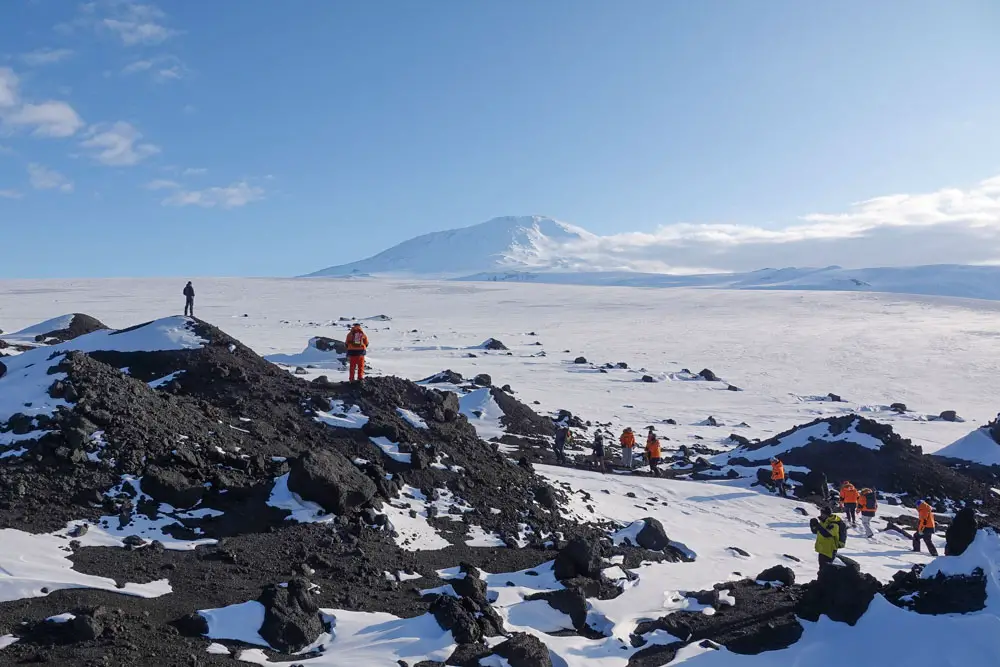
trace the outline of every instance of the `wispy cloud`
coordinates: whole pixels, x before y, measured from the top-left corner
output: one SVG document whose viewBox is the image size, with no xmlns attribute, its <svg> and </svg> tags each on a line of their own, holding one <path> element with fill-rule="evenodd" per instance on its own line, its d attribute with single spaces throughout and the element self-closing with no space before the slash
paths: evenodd
<svg viewBox="0 0 1000 667">
<path fill-rule="evenodd" d="M 43 48 L 19 55 L 19 60 L 29 67 L 38 67 L 57 63 L 72 57 L 75 53 L 73 50 L 64 48 L 59 49 L 47 48 Z"/>
<path fill-rule="evenodd" d="M 129 166 L 134 165 L 160 152 L 159 147 L 149 143 L 139 143 L 143 135 L 130 124 L 122 121 L 92 126 L 87 132 L 86 137 L 80 145 L 92 151 L 92 157 L 98 162 L 107 166 Z"/>
<path fill-rule="evenodd" d="M 168 206 L 198 206 L 208 208 L 218 207 L 225 209 L 237 208 L 262 199 L 265 191 L 259 187 L 251 185 L 244 180 L 225 187 L 214 187 L 198 190 L 181 189 L 167 197 L 162 203 Z"/>
<path fill-rule="evenodd" d="M 165 12 L 153 4 L 137 2 L 132 0 L 96 0 L 80 5 L 79 15 L 71 21 L 57 25 L 56 29 L 62 32 L 73 32 L 80 28 L 93 30 L 114 36 L 126 47 L 160 44 L 180 33 L 167 25 Z"/>
<path fill-rule="evenodd" d="M 19 88 L 19 77 L 9 68 L 0 68 L 0 122 L 13 129 L 28 129 L 33 135 L 45 137 L 66 137 L 71 136 L 84 126 L 84 122 L 73 108 L 66 102 L 51 100 L 38 103 L 26 102 L 22 100 Z"/>
<path fill-rule="evenodd" d="M 170 189 L 177 189 L 181 187 L 180 184 L 175 181 L 164 179 L 156 179 L 146 183 L 143 187 L 146 189 L 156 191 Z"/>
<path fill-rule="evenodd" d="M 73 191 L 74 187 L 74 183 L 58 172 L 36 163 L 30 163 L 28 167 L 29 181 L 32 187 L 37 190 L 57 190 L 63 193 L 69 193 Z"/>
<path fill-rule="evenodd" d="M 182 171 L 182 175 L 187 176 L 198 175 L 202 175 L 206 174 L 208 170 L 205 168 L 187 168 Z"/>
<path fill-rule="evenodd" d="M 0 189 L 0 198 L 9 199 L 20 199 L 23 195 L 20 191 L 12 189 Z"/>
<path fill-rule="evenodd" d="M 157 57 L 136 60 L 125 66 L 122 70 L 123 75 L 132 75 L 142 73 L 149 73 L 156 82 L 164 82 L 182 79 L 187 74 L 187 70 L 178 57 L 171 55 L 162 55 Z"/>
<path fill-rule="evenodd" d="M 0 67 L 0 109 L 13 107 L 17 105 L 19 101 L 19 79 L 12 69 L 5 67 Z"/>
</svg>

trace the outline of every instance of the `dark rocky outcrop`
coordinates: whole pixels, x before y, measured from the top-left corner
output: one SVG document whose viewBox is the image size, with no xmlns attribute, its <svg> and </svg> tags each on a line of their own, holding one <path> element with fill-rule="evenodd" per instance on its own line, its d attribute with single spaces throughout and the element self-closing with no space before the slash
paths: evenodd
<svg viewBox="0 0 1000 667">
<path fill-rule="evenodd" d="M 709 369 L 705 368 L 698 373 L 698 377 L 704 380 L 709 381 L 720 381 L 720 379 L 714 372 Z"/>
<path fill-rule="evenodd" d="M 259 633 L 272 647 L 287 653 L 298 651 L 314 641 L 327 628 L 310 591 L 310 582 L 300 578 L 295 578 L 288 582 L 287 588 L 274 585 L 266 587 L 258 601 L 265 607 L 265 617 Z"/>
<path fill-rule="evenodd" d="M 756 581 L 763 582 L 779 582 L 786 586 L 792 586 L 795 582 L 795 574 L 788 566 L 776 565 L 763 571 L 756 576 Z"/>
<path fill-rule="evenodd" d="M 201 501 L 205 493 L 205 487 L 201 482 L 189 479 L 184 473 L 176 469 L 166 469 L 156 466 L 147 467 L 142 483 L 142 487 L 144 491 L 154 498 L 179 509 L 193 507 Z"/>
<path fill-rule="evenodd" d="M 109 328 L 97 319 L 85 314 L 79 313 L 75 313 L 70 323 L 66 328 L 44 333 L 36 336 L 36 342 L 57 343 L 66 342 L 81 336 L 101 330 L 106 330 Z"/>
<path fill-rule="evenodd" d="M 501 341 L 497 339 L 493 338 L 488 338 L 481 346 L 481 348 L 486 350 L 501 351 L 506 351 L 510 349 Z"/>
<path fill-rule="evenodd" d="M 945 555 L 957 556 L 963 554 L 975 539 L 978 528 L 978 522 L 975 511 L 971 506 L 966 506 L 957 512 L 946 531 L 946 538 Z"/>
<path fill-rule="evenodd" d="M 484 387 L 489 387 L 493 384 L 492 377 L 488 374 L 478 374 L 473 378 L 472 383 L 477 386 Z"/>
<path fill-rule="evenodd" d="M 339 355 L 346 355 L 347 351 L 346 343 L 340 340 L 319 336 L 313 338 L 311 341 L 315 348 L 321 351 L 332 352 Z"/>
<path fill-rule="evenodd" d="M 304 498 L 315 501 L 331 513 L 340 514 L 347 514 L 369 502 L 375 495 L 377 490 L 375 484 L 344 456 L 335 451 L 309 451 L 292 464 L 288 484 L 289 488 Z"/>
<path fill-rule="evenodd" d="M 570 579 L 580 576 L 592 578 L 599 578 L 602 569 L 600 545 L 596 542 L 579 537 L 573 539 L 559 551 L 554 564 L 554 572 L 557 579 L 561 580 Z"/>
<path fill-rule="evenodd" d="M 493 653 L 502 657 L 513 667 L 552 667 L 552 662 L 548 649 L 537 637 L 524 633 L 513 633 L 510 638 L 493 649 Z"/>
<path fill-rule="evenodd" d="M 670 546 L 670 541 L 661 522 L 656 519 L 651 517 L 643 519 L 644 525 L 640 531 L 636 534 L 636 540 L 639 546 L 645 549 L 656 551 L 662 551 Z"/>
<path fill-rule="evenodd" d="M 854 625 L 867 610 L 869 605 L 881 586 L 875 578 L 862 572 L 855 567 L 836 564 L 822 568 L 816 580 L 805 588 L 803 595 L 795 611 L 801 618 L 812 621 L 817 621 L 821 615 L 826 615 L 832 620 Z"/>
</svg>

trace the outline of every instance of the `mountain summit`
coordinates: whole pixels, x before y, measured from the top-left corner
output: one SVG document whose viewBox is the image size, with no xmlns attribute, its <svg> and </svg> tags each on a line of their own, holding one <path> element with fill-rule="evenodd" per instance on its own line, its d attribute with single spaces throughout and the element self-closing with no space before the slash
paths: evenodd
<svg viewBox="0 0 1000 667">
<path fill-rule="evenodd" d="M 477 273 L 507 270 L 532 270 L 549 269 L 560 260 L 559 248 L 568 243 L 596 239 L 595 235 L 581 228 L 543 216 L 505 216 L 469 227 L 426 234 L 404 242 L 366 259 L 317 271 L 306 277 L 378 274 L 418 275 L 424 277 L 456 277 Z"/>
</svg>

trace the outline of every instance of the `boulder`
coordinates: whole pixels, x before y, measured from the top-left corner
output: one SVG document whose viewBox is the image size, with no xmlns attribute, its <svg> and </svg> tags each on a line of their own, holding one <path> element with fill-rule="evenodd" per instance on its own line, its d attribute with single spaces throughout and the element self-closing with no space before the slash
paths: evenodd
<svg viewBox="0 0 1000 667">
<path fill-rule="evenodd" d="M 447 383 L 450 384 L 461 384 L 464 380 L 463 375 L 449 369 L 424 379 L 420 383 L 433 384 Z"/>
<path fill-rule="evenodd" d="M 461 600 L 448 595 L 440 595 L 430 604 L 430 611 L 441 628 L 451 632 L 457 644 L 467 644 L 478 643 L 484 636 L 483 630 L 477 619 L 478 608 L 476 604 L 465 604 L 468 599 Z"/>
<path fill-rule="evenodd" d="M 343 355 L 347 353 L 346 343 L 343 341 L 319 336 L 321 337 L 314 337 L 311 342 L 315 348 L 321 351 L 332 352 L 336 354 Z"/>
<path fill-rule="evenodd" d="M 978 523 L 975 511 L 971 506 L 966 506 L 957 512 L 946 532 L 946 538 L 945 555 L 956 556 L 963 554 L 975 538 L 978 528 Z"/>
<path fill-rule="evenodd" d="M 705 421 L 705 425 L 712 426 L 717 426 L 719 425 L 718 421 L 713 417 L 715 416 L 709 416 Z"/>
<path fill-rule="evenodd" d="M 347 514 L 370 501 L 376 495 L 376 485 L 345 457 L 339 453 L 327 450 L 314 450 L 307 453 L 292 463 L 288 483 L 289 489 L 303 497 L 316 502 L 329 512 L 342 515 Z"/>
<path fill-rule="evenodd" d="M 720 379 L 714 372 L 709 369 L 705 368 L 698 373 L 698 377 L 702 378 L 703 380 L 710 381 L 719 381 Z"/>
<path fill-rule="evenodd" d="M 923 565 L 916 565 L 909 571 L 900 571 L 895 574 L 891 583 L 882 591 L 885 598 L 897 606 L 922 614 L 959 614 L 979 611 L 985 608 L 986 600 L 986 580 L 984 572 L 976 567 L 971 575 L 945 576 L 939 573 L 936 577 L 922 578 Z"/>
<path fill-rule="evenodd" d="M 816 580 L 806 585 L 804 594 L 795 611 L 801 618 L 815 622 L 824 614 L 832 620 L 854 625 L 867 610 L 876 593 L 880 591 L 881 585 L 875 578 L 862 572 L 856 567 L 833 564 L 821 569 Z"/>
<path fill-rule="evenodd" d="M 166 469 L 155 466 L 148 466 L 142 478 L 142 489 L 155 499 L 179 509 L 192 507 L 201 501 L 205 492 L 204 486 L 199 482 L 191 480 L 176 468 Z"/>
<path fill-rule="evenodd" d="M 481 348 L 487 350 L 506 351 L 510 349 L 499 340 L 494 338 L 489 338 L 482 344 Z"/>
<path fill-rule="evenodd" d="M 654 383 L 658 381 L 652 376 L 648 375 L 647 375 L 643 375 L 641 379 L 642 382 L 649 383 Z"/>
<path fill-rule="evenodd" d="M 570 616 L 574 627 L 578 630 L 585 628 L 589 606 L 587 600 L 585 591 L 581 587 L 571 586 L 560 590 L 543 592 L 524 598 L 529 601 L 538 600 L 544 600 L 553 608 Z"/>
<path fill-rule="evenodd" d="M 958 421 L 958 416 L 956 410 L 946 410 L 940 413 L 939 418 L 941 420 L 952 422 Z"/>
<path fill-rule="evenodd" d="M 890 410 L 899 413 L 904 413 L 908 411 L 906 404 L 897 402 L 890 405 Z"/>
<path fill-rule="evenodd" d="M 588 362 L 586 358 L 582 356 L 578 356 L 580 357 L 575 358 L 573 363 L 576 364 L 587 364 Z"/>
<path fill-rule="evenodd" d="M 756 581 L 765 582 L 778 582 L 789 587 L 795 583 L 795 574 L 788 566 L 777 565 L 763 571 L 756 576 Z"/>
<path fill-rule="evenodd" d="M 514 633 L 504 642 L 498 645 L 493 649 L 493 653 L 507 660 L 510 667 L 552 667 L 552 661 L 547 647 L 537 637 L 524 633 Z"/>
<path fill-rule="evenodd" d="M 310 583 L 302 578 L 293 578 L 288 584 L 286 588 L 275 585 L 267 585 L 258 601 L 265 607 L 265 618 L 258 632 L 271 646 L 283 652 L 290 653 L 298 651 L 310 644 L 327 629 L 317 605 L 309 591 Z"/>
<path fill-rule="evenodd" d="M 474 377 L 472 382 L 476 385 L 482 387 L 488 387 L 492 385 L 492 379 L 490 375 L 486 374 L 479 374 Z"/>
<path fill-rule="evenodd" d="M 670 541 L 661 522 L 654 518 L 648 517 L 643 519 L 644 525 L 637 535 L 636 540 L 639 546 L 646 549 L 654 551 L 661 551 L 670 545 Z"/>
<path fill-rule="evenodd" d="M 557 509 L 559 505 L 555 491 L 550 485 L 543 485 L 535 488 L 533 492 L 536 503 L 537 502 L 544 507 L 551 510 Z"/>
<path fill-rule="evenodd" d="M 828 393 L 827 398 L 832 402 L 844 402 L 842 397 L 839 395 L 832 393 Z"/>
<path fill-rule="evenodd" d="M 600 547 L 598 543 L 581 537 L 577 537 L 570 541 L 557 555 L 554 565 L 554 574 L 558 580 L 571 579 L 578 576 L 593 578 L 599 578 L 602 567 Z"/>
</svg>

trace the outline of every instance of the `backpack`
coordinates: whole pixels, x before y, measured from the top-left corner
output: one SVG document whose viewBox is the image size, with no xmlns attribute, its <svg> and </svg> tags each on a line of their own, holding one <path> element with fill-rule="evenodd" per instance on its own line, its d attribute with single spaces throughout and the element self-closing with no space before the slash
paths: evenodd
<svg viewBox="0 0 1000 667">
<path fill-rule="evenodd" d="M 847 538 L 847 527 L 844 521 L 837 516 L 835 523 L 837 523 L 839 528 L 838 530 L 839 536 L 839 544 L 838 548 L 843 548 L 846 546 Z"/>
<path fill-rule="evenodd" d="M 361 330 L 353 332 L 352 337 L 352 344 L 360 346 L 363 345 L 364 339 L 364 334 Z"/>
</svg>

